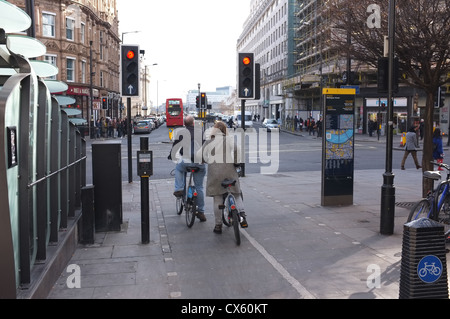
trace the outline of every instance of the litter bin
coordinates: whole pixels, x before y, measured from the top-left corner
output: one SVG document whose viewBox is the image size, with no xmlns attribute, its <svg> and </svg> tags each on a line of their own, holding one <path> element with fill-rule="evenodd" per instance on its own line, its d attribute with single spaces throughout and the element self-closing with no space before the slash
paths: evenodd
<svg viewBox="0 0 450 319">
<path fill-rule="evenodd" d="M 122 190 L 121 143 L 117 141 L 102 141 L 92 143 L 92 163 L 93 183 L 95 187 L 94 195 L 95 199 L 95 228 L 96 232 L 109 231 L 120 231 L 122 222 Z"/>
<path fill-rule="evenodd" d="M 419 299 L 430 298 L 437 299 L 439 298 L 448 299 L 448 288 L 444 226 L 435 221 L 426 218 L 422 218 L 404 225 L 401 266 L 400 273 L 400 291 L 399 295 L 400 299 Z"/>
</svg>

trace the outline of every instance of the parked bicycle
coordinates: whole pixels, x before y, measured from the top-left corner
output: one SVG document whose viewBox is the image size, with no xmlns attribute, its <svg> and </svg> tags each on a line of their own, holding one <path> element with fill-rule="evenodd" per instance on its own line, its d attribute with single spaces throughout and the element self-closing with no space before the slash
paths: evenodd
<svg viewBox="0 0 450 319">
<path fill-rule="evenodd" d="M 425 217 L 436 221 L 444 225 L 444 231 L 447 238 L 450 234 L 450 166 L 443 163 L 432 162 L 432 164 L 443 168 L 447 171 L 447 176 L 445 180 L 441 181 L 433 191 L 428 192 L 427 197 L 421 200 L 412 208 L 408 217 L 408 222 Z M 424 171 L 423 176 L 434 181 L 439 181 L 442 177 L 440 171 Z"/>
<path fill-rule="evenodd" d="M 224 199 L 223 204 L 218 207 L 222 210 L 222 219 L 224 224 L 229 227 L 232 226 L 234 231 L 235 239 L 237 245 L 240 245 L 241 241 L 240 236 L 240 232 L 239 228 L 243 219 L 240 215 L 238 209 L 236 205 L 236 200 L 234 196 L 231 192 L 231 187 L 235 185 L 237 181 L 234 179 L 226 179 L 220 184 L 227 189 L 227 193 L 224 194 Z"/>
<path fill-rule="evenodd" d="M 191 228 L 195 222 L 195 218 L 197 214 L 197 198 L 198 194 L 195 186 L 193 180 L 193 176 L 199 169 L 198 167 L 188 166 L 185 174 L 189 173 L 189 182 L 185 184 L 185 188 L 182 196 L 176 198 L 176 211 L 178 215 L 182 215 L 183 209 L 185 210 L 186 223 L 189 228 Z M 185 180 L 187 181 L 187 175 Z"/>
</svg>

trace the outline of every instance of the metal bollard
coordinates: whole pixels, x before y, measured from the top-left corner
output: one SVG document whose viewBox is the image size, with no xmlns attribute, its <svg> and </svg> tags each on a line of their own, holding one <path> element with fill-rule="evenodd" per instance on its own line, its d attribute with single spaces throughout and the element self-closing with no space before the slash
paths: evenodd
<svg viewBox="0 0 450 319">
<path fill-rule="evenodd" d="M 81 244 L 94 244 L 95 240 L 95 222 L 94 199 L 94 185 L 87 185 L 81 189 L 82 211 L 82 216 L 80 220 L 81 223 L 79 235 Z"/>
<path fill-rule="evenodd" d="M 403 225 L 404 229 L 401 266 L 400 275 L 400 288 L 399 299 L 422 299 L 429 298 L 438 299 L 443 298 L 448 299 L 448 288 L 444 226 L 432 220 L 426 218 L 422 218 Z"/>
</svg>

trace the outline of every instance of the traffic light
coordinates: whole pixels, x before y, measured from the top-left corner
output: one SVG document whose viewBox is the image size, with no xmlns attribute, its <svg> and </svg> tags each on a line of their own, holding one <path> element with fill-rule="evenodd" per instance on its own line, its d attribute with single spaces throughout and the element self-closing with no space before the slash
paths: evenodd
<svg viewBox="0 0 450 319">
<path fill-rule="evenodd" d="M 122 96 L 139 96 L 139 46 L 135 45 L 122 45 L 121 50 L 121 69 L 122 73 L 121 90 Z"/>
<path fill-rule="evenodd" d="M 200 108 L 200 100 L 199 96 L 196 96 L 196 108 Z"/>
<path fill-rule="evenodd" d="M 388 86 L 389 76 L 389 58 L 383 57 L 378 59 L 378 72 L 377 77 L 378 89 L 378 93 L 388 93 L 388 89 L 389 85 Z M 398 83 L 399 85 L 399 61 L 396 56 L 394 59 L 394 79 L 393 88 L 392 88 L 395 93 L 398 93 L 399 88 Z"/>
<path fill-rule="evenodd" d="M 434 104 L 435 108 L 440 108 L 444 106 L 445 100 L 445 96 L 446 88 L 445 86 L 443 87 L 439 87 L 437 93 L 436 95 L 435 93 L 435 100 Z"/>
<path fill-rule="evenodd" d="M 202 109 L 206 109 L 207 107 L 207 98 L 206 93 L 201 93 L 200 98 L 200 108 Z"/>
<path fill-rule="evenodd" d="M 254 53 L 239 53 L 238 56 L 238 98 L 243 99 L 255 99 L 255 68 Z"/>
<path fill-rule="evenodd" d="M 102 109 L 107 110 L 108 108 L 108 97 L 102 97 Z"/>
</svg>

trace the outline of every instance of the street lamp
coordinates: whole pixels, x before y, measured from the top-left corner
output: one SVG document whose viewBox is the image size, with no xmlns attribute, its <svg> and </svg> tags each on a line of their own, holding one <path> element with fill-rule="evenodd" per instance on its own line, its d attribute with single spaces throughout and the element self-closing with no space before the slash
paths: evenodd
<svg viewBox="0 0 450 319">
<path fill-rule="evenodd" d="M 395 204 L 395 198 L 394 175 L 392 171 L 393 145 L 393 106 L 394 92 L 393 88 L 394 80 L 394 51 L 395 29 L 395 0 L 389 0 L 389 22 L 388 29 L 389 53 L 388 51 L 389 64 L 388 97 L 387 126 L 386 149 L 386 170 L 383 176 L 383 182 L 381 198 L 380 232 L 382 235 L 392 235 L 394 230 Z"/>
<path fill-rule="evenodd" d="M 121 42 L 122 42 L 123 45 L 124 39 L 124 35 L 126 34 L 135 33 L 139 33 L 142 31 L 129 31 L 127 32 L 122 32 L 122 38 L 121 36 L 122 40 Z"/>
</svg>

